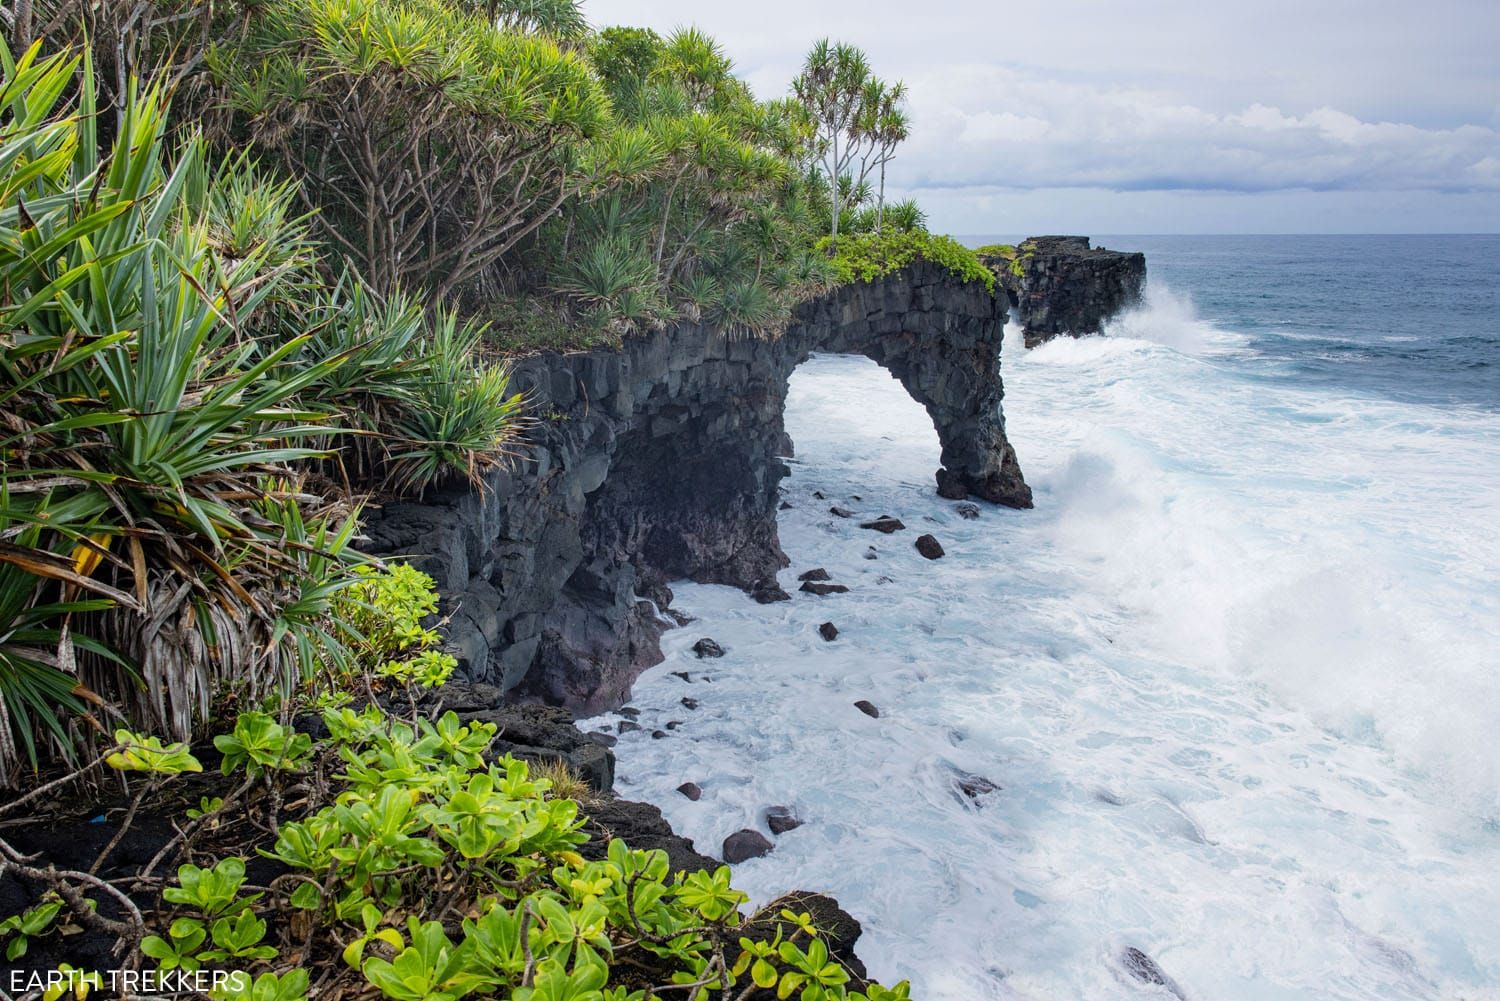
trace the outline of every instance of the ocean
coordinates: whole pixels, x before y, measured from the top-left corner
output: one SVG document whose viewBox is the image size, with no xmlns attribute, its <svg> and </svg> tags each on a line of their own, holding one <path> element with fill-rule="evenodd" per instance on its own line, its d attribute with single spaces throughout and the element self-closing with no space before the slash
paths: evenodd
<svg viewBox="0 0 1500 1001">
<path fill-rule="evenodd" d="M 711 854 L 733 830 L 763 826 L 767 806 L 789 805 L 803 821 L 766 857 L 736 866 L 736 880 L 762 902 L 790 888 L 828 891 L 866 926 L 858 951 L 878 977 L 912 979 L 914 997 L 936 999 L 1136 999 L 1171 995 L 1128 974 L 1119 958 L 1130 947 L 1151 955 L 1189 999 L 1500 999 L 1500 237 L 1114 237 L 1095 243 L 1148 254 L 1147 300 L 1096 338 L 1058 340 L 1028 352 L 1010 329 L 1002 356 L 1008 430 L 1037 503 L 1032 512 L 989 508 L 967 521 L 932 489 L 939 448 L 928 417 L 883 370 L 861 357 L 817 356 L 795 372 L 786 423 L 796 446 L 780 527 L 791 591 L 799 571 L 822 566 L 851 592 L 762 606 L 732 588 L 678 583 L 674 605 L 698 620 L 666 635 L 666 659 L 634 688 L 643 730 L 619 738 L 619 791 L 660 805 L 673 825 Z M 830 504 L 902 518 L 908 531 L 884 537 L 826 512 Z M 911 544 L 924 531 L 939 537 L 947 556 L 930 563 Z M 721 642 L 727 656 L 700 662 L 689 649 L 703 635 Z M 963 776 L 981 776 L 997 788 L 971 797 L 957 787 Z M 673 791 L 688 780 L 704 790 L 697 803 Z M 851 705 L 863 698 L 880 708 L 874 720 Z M 832 643 L 817 634 L 826 620 L 841 631 Z M 648 734 L 680 720 L 665 740 Z"/>
</svg>

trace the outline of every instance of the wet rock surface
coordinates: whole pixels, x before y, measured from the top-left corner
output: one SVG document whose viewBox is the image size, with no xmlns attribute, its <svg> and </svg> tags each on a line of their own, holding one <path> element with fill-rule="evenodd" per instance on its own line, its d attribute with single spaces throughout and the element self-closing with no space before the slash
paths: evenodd
<svg viewBox="0 0 1500 1001">
<path fill-rule="evenodd" d="M 890 534 L 902 530 L 906 527 L 899 519 L 888 515 L 884 515 L 870 521 L 860 523 L 859 528 L 872 530 L 886 534 Z"/>
<path fill-rule="evenodd" d="M 855 708 L 859 709 L 864 714 L 873 718 L 880 718 L 880 713 L 879 709 L 867 700 L 859 700 L 854 703 Z"/>
<path fill-rule="evenodd" d="M 705 637 L 700 639 L 693 645 L 692 650 L 700 659 L 709 658 L 718 658 L 724 656 L 725 652 L 721 645 L 711 638 Z"/>
<path fill-rule="evenodd" d="M 799 590 L 805 592 L 821 596 L 849 592 L 848 586 L 836 583 L 830 583 L 814 581 L 807 581 L 802 584 Z"/>
<path fill-rule="evenodd" d="M 819 625 L 818 630 L 821 637 L 826 641 L 831 642 L 838 637 L 839 631 L 835 625 L 831 622 L 825 622 Z"/>
<path fill-rule="evenodd" d="M 724 841 L 722 851 L 724 861 L 732 864 L 736 864 L 767 855 L 774 849 L 774 845 L 760 832 L 750 829 L 743 829 L 728 836 Z"/>
<path fill-rule="evenodd" d="M 802 826 L 803 822 L 790 807 L 782 806 L 774 806 L 767 809 L 765 818 L 768 827 L 774 835 L 781 835 Z"/>
<path fill-rule="evenodd" d="M 1014 255 L 984 255 L 982 259 L 991 268 L 1016 310 L 1028 349 L 1060 335 L 1077 336 L 1101 333 L 1107 320 L 1140 301 L 1146 278 L 1145 255 L 1093 248 L 1088 237 L 1070 236 L 1033 237 L 1016 246 Z"/>
<path fill-rule="evenodd" d="M 751 596 L 757 603 L 766 604 L 790 600 L 790 595 L 776 582 L 775 577 L 758 581 L 752 587 Z"/>
<path fill-rule="evenodd" d="M 922 556 L 929 560 L 936 560 L 941 558 L 945 555 L 945 551 L 934 535 L 924 534 L 915 541 L 915 547 Z"/>
<path fill-rule="evenodd" d="M 1124 970 L 1135 980 L 1141 983 L 1164 988 L 1172 995 L 1185 1001 L 1186 996 L 1180 987 L 1161 968 L 1152 957 L 1136 947 L 1126 947 L 1119 957 L 1119 961 Z"/>
</svg>

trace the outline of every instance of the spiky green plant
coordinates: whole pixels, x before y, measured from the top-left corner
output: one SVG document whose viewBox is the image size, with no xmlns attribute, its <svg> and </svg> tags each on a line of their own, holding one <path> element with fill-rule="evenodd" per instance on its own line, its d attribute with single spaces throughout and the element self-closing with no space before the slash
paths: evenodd
<svg viewBox="0 0 1500 1001">
<path fill-rule="evenodd" d="M 322 289 L 305 227 L 286 184 L 270 181 L 244 156 L 215 165 L 202 142 L 190 136 L 169 154 L 166 101 L 160 87 L 130 87 L 112 150 L 99 156 L 91 69 L 75 59 L 42 58 L 35 47 L 16 59 L 0 57 L 0 384 L 0 778 L 23 756 L 36 761 L 36 733 L 67 747 L 68 718 L 93 705 L 182 739 L 210 712 L 215 694 L 228 687 L 254 699 L 338 654 L 330 598 L 348 579 L 355 522 L 346 504 L 307 491 L 301 472 L 355 441 L 356 472 L 417 491 L 456 468 L 471 474 L 499 460 L 520 408 L 502 370 L 475 359 L 476 333 L 445 318 L 435 325 L 412 299 L 374 297 L 353 279 Z"/>
<path fill-rule="evenodd" d="M 427 377 L 414 387 L 414 399 L 396 426 L 389 480 L 395 485 L 416 492 L 456 476 L 481 487 L 483 473 L 503 459 L 507 444 L 522 424 L 523 396 L 510 390 L 508 366 L 480 361 L 475 355 L 482 331 L 473 325 L 460 323 L 452 313 L 440 316 L 432 342 Z"/>
</svg>

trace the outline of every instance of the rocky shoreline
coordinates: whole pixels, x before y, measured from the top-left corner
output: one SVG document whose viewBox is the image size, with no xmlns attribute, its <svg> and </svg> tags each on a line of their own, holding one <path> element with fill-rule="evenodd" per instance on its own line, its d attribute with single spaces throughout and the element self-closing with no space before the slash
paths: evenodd
<svg viewBox="0 0 1500 1001">
<path fill-rule="evenodd" d="M 670 580 L 730 584 L 765 602 L 788 598 L 775 577 L 788 563 L 777 534 L 780 487 L 793 446 L 782 423 L 789 375 L 814 352 L 863 354 L 889 370 L 930 415 L 942 446 L 937 493 L 959 501 L 962 517 L 978 516 L 974 501 L 1029 508 L 1032 499 L 1005 433 L 1000 355 L 1003 329 L 1017 295 L 1003 276 L 994 292 L 922 260 L 874 282 L 849 284 L 799 308 L 783 335 L 768 340 L 695 323 L 630 338 L 623 347 L 518 359 L 512 376 L 541 420 L 523 456 L 488 477 L 483 490 L 464 489 L 375 511 L 367 521 L 365 549 L 410 560 L 435 577 L 446 602 L 448 647 L 460 661 L 459 677 L 437 693 L 441 708 L 500 725 L 498 749 L 534 761 L 563 761 L 599 795 L 589 809 L 598 837 L 621 836 L 634 847 L 665 849 L 674 867 L 695 870 L 720 864 L 673 831 L 656 807 L 615 798 L 613 735 L 579 730 L 574 718 L 622 708 L 640 671 L 661 661 L 660 635 L 689 621 L 671 608 Z M 1063 266 L 1078 255 L 1071 244 L 1036 261 L 1034 284 L 1025 285 L 1026 317 L 1050 317 L 1049 324 L 1095 323 L 1128 303 L 1129 269 Z M 839 947 L 851 963 L 860 925 L 828 898 L 799 893 L 840 930 Z M 766 853 L 772 844 L 748 829 L 728 838 L 720 853 L 731 863 Z M 801 590 L 834 594 L 842 586 L 810 571 L 798 580 Z M 927 535 L 915 544 L 926 559 L 943 558 L 940 541 Z M 862 525 L 876 533 L 905 528 L 893 517 Z M 830 641 L 839 631 L 830 621 L 821 634 Z"/>
</svg>

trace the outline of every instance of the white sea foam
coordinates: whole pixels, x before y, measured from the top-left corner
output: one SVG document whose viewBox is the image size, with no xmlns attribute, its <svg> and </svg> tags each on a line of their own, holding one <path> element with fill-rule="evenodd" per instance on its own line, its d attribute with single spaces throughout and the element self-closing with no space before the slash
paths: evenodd
<svg viewBox="0 0 1500 1001">
<path fill-rule="evenodd" d="M 737 867 L 737 879 L 761 899 L 789 887 L 829 890 L 867 925 L 860 953 L 881 977 L 909 976 L 926 999 L 1157 997 L 1114 962 L 1127 945 L 1148 951 L 1193 999 L 1500 998 L 1500 662 L 1500 418 L 1302 389 L 1258 371 L 1240 339 L 1197 320 L 1185 299 L 1157 294 L 1104 339 L 1059 340 L 1027 353 L 1006 343 L 1006 417 L 1038 508 L 963 520 L 931 491 L 938 445 L 925 415 L 885 373 L 863 359 L 818 357 L 796 373 L 787 423 L 798 449 L 780 530 L 795 573 L 821 565 L 852 592 L 761 607 L 731 588 L 678 584 L 676 604 L 700 620 L 666 637 L 667 662 L 640 679 L 636 701 L 645 724 L 684 721 L 666 741 L 627 733 L 618 746 L 622 791 L 654 802 L 706 851 L 775 804 L 791 805 L 808 823 L 779 839 L 773 855 Z M 902 517 L 909 531 L 882 537 L 826 513 L 830 503 Z M 972 803 L 953 784 L 960 771 L 985 776 L 1003 788 Z M 910 545 L 922 530 L 938 535 L 948 556 L 928 563 Z M 688 648 L 706 634 L 727 647 L 722 660 L 697 661 Z M 704 788 L 697 804 L 672 791 L 688 779 Z M 863 697 L 882 710 L 876 721 L 851 706 Z M 830 644 L 815 629 L 828 619 L 842 631 Z"/>
</svg>

